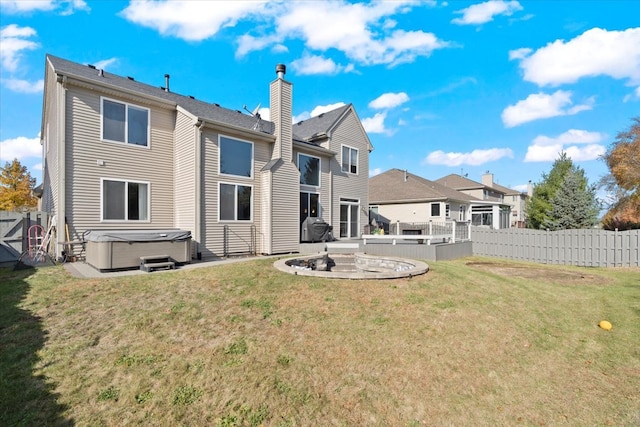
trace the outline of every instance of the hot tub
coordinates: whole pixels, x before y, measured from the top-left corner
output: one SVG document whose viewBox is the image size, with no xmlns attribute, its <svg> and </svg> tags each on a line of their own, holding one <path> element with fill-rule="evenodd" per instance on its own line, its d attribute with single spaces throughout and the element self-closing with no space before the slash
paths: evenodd
<svg viewBox="0 0 640 427">
<path fill-rule="evenodd" d="M 147 256 L 159 256 L 163 255 L 169 257 L 176 263 L 189 263 L 191 259 L 191 231 L 168 229 L 161 230 L 92 230 L 85 233 L 86 249 L 86 262 L 100 271 L 121 269 L 140 268 L 140 257 Z"/>
</svg>

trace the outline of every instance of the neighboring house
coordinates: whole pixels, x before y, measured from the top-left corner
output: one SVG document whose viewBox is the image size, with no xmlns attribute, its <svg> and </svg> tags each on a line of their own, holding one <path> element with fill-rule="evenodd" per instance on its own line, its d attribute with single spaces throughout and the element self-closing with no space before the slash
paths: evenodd
<svg viewBox="0 0 640 427">
<path fill-rule="evenodd" d="M 479 199 L 441 184 L 398 169 L 393 169 L 369 178 L 369 199 L 370 207 L 374 213 L 384 216 L 392 224 L 396 222 L 408 223 L 443 222 L 448 220 L 467 221 L 471 219 L 471 214 L 474 209 L 482 207 L 492 209 L 496 203 Z"/>
<path fill-rule="evenodd" d="M 455 174 L 451 174 L 444 177 L 437 179 L 436 182 L 484 201 L 490 203 L 490 205 L 473 207 L 471 211 L 471 219 L 473 225 L 486 226 L 496 229 L 510 228 L 511 206 L 505 202 L 505 193 L 497 188 L 474 181 L 469 179 L 465 176 Z"/>
<path fill-rule="evenodd" d="M 505 187 L 492 181 L 494 177 L 492 173 L 487 172 L 482 175 L 482 184 L 495 189 L 504 193 L 504 203 L 510 205 L 511 215 L 511 227 L 516 228 L 524 228 L 526 223 L 525 205 L 528 197 L 530 197 L 529 191 L 531 191 L 531 181 L 529 181 L 527 193 Z"/>
<path fill-rule="evenodd" d="M 336 237 L 349 238 L 360 236 L 368 222 L 368 159 L 372 146 L 352 105 L 347 105 L 297 124 L 292 124 L 292 84 L 284 79 L 285 65 L 276 66 L 277 77 L 270 85 L 270 121 L 171 92 L 169 88 L 169 75 L 165 75 L 164 87 L 152 86 L 86 65 L 47 55 L 41 136 L 43 148 L 43 208 L 56 216 L 57 242 L 66 240 L 63 230 L 68 227 L 71 240 L 79 239 L 86 230 L 141 230 L 178 229 L 192 232 L 193 256 L 206 259 L 238 253 L 278 254 L 300 251 L 300 223 L 308 216 L 319 216 L 332 226 Z M 56 254 L 61 254 L 61 245 L 55 244 Z"/>
</svg>

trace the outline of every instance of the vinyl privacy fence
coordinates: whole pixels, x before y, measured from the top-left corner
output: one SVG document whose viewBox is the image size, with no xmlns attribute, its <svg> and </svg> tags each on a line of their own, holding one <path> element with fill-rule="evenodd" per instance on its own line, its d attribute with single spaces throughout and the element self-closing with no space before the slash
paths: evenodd
<svg viewBox="0 0 640 427">
<path fill-rule="evenodd" d="M 585 229 L 550 231 L 526 229 L 504 229 L 496 230 L 478 227 L 472 227 L 471 234 L 474 255 L 494 257 L 550 264 L 557 264 L 599 267 L 640 267 L 640 230 L 618 231 L 610 231 L 594 229 Z"/>
</svg>

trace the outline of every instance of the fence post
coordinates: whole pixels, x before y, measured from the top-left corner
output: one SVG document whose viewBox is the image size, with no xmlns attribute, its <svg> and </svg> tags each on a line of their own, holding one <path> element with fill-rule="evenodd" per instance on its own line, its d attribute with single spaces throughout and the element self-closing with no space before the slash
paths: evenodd
<svg viewBox="0 0 640 427">
<path fill-rule="evenodd" d="M 432 235 L 433 235 L 432 228 L 432 224 L 433 226 L 432 220 L 429 220 L 429 233 L 427 234 Z"/>
<path fill-rule="evenodd" d="M 455 243 L 456 241 L 456 221 L 453 221 L 452 224 L 452 243 Z"/>
</svg>

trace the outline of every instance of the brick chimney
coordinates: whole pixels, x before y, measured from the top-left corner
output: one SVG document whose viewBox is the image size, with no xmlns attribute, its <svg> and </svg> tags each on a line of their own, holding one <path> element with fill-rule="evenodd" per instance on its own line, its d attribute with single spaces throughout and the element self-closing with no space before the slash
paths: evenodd
<svg viewBox="0 0 640 427">
<path fill-rule="evenodd" d="M 281 159 L 286 162 L 292 162 L 292 84 L 284 79 L 287 67 L 283 64 L 278 64 L 276 67 L 277 78 L 270 85 L 270 110 L 271 120 L 275 125 L 275 132 L 276 140 L 273 152 L 272 159 Z"/>
</svg>

